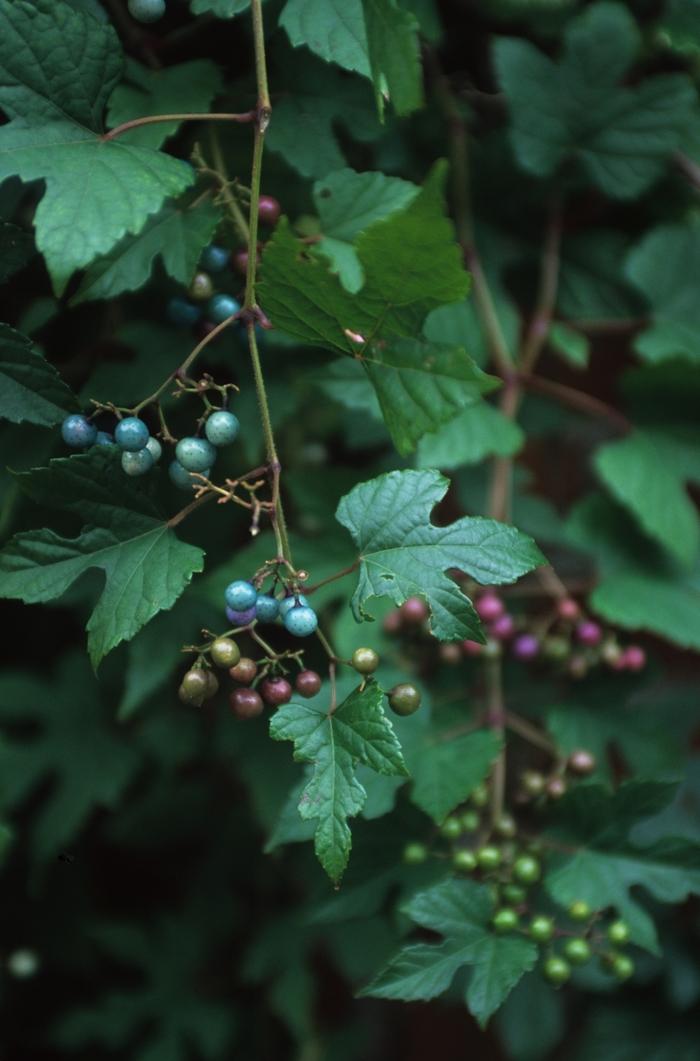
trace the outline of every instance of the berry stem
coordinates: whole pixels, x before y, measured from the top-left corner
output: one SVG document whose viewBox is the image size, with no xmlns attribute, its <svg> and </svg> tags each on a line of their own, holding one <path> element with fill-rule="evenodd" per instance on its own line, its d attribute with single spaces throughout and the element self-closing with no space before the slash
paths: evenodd
<svg viewBox="0 0 700 1061">
<path fill-rule="evenodd" d="M 555 759 L 562 758 L 557 746 L 547 735 L 521 716 L 509 711 L 505 711 L 505 721 L 507 728 L 516 733 L 529 743 L 544 750 Z"/>
<path fill-rule="evenodd" d="M 250 246 L 250 234 L 247 220 L 239 204 L 231 190 L 231 182 L 228 178 L 226 167 L 216 127 L 212 126 L 209 130 L 210 145 L 215 169 L 209 169 L 201 166 L 200 171 L 214 177 L 219 184 L 222 195 L 230 214 L 232 222 L 242 240 L 246 245 Z"/>
<path fill-rule="evenodd" d="M 625 434 L 631 429 L 631 425 L 625 416 L 612 406 L 588 393 L 558 382 L 532 374 L 528 374 L 521 377 L 520 382 L 525 389 L 533 390 L 550 396 L 561 403 L 592 417 L 601 417 L 607 420 Z"/>
<path fill-rule="evenodd" d="M 506 773 L 506 754 L 504 737 L 505 729 L 505 712 L 503 698 L 501 661 L 499 657 L 484 658 L 484 667 L 486 690 L 487 723 L 492 732 L 498 734 L 503 742 L 502 750 L 494 764 L 490 781 L 490 820 L 492 829 L 502 816 L 504 804 Z"/>
<path fill-rule="evenodd" d="M 305 594 L 309 595 L 328 583 L 341 579 L 352 573 L 359 567 L 360 559 L 358 558 L 350 565 L 340 571 L 330 575 L 309 587 L 305 588 Z"/>
<path fill-rule="evenodd" d="M 171 529 L 180 524 L 185 519 L 195 510 L 201 506 L 215 495 L 211 493 L 207 493 L 197 498 L 182 509 L 168 520 L 166 525 Z"/>
<path fill-rule="evenodd" d="M 157 115 L 152 115 L 130 120 L 120 124 L 105 134 L 100 138 L 102 142 L 107 142 L 115 139 L 132 129 L 151 124 L 175 121 L 179 122 L 188 121 L 230 121 L 240 123 L 249 123 L 256 119 L 256 110 L 242 113 L 188 113 Z"/>
</svg>

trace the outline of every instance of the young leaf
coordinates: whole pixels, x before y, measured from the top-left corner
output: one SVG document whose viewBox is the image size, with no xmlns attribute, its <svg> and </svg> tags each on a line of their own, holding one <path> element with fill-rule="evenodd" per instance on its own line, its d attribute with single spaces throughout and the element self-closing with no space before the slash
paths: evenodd
<svg viewBox="0 0 700 1061">
<path fill-rule="evenodd" d="M 170 608 L 203 565 L 203 550 L 181 542 L 145 496 L 123 482 L 115 464 L 115 455 L 98 449 L 87 454 L 52 461 L 49 467 L 17 476 L 22 488 L 39 503 L 76 513 L 89 522 L 76 538 L 65 538 L 48 529 L 17 533 L 0 553 L 2 596 L 33 603 L 57 599 L 85 572 L 98 567 L 105 573 L 105 585 L 87 625 L 89 653 L 94 666 L 121 641 L 128 640 L 159 611 Z"/>
<path fill-rule="evenodd" d="M 121 76 L 123 59 L 115 29 L 57 0 L 0 0 L 0 104 L 12 120 L 0 129 L 0 181 L 17 174 L 23 181 L 44 180 L 46 189 L 35 216 L 37 248 L 44 254 L 56 294 L 62 294 L 72 274 L 109 250 L 125 233 L 136 233 L 167 196 L 179 195 L 193 180 L 195 174 L 189 165 L 151 150 L 118 141 L 102 141 L 102 117 L 108 97 Z"/>
<path fill-rule="evenodd" d="M 641 46 L 641 38 L 632 14 L 620 3 L 596 2 L 566 26 L 563 56 L 555 63 L 529 42 L 513 38 L 497 39 L 494 50 L 497 73 L 511 109 L 513 147 L 522 166 L 540 176 L 549 176 L 569 157 L 579 158 L 594 183 L 611 197 L 623 199 L 636 197 L 663 173 L 671 154 L 680 147 L 696 98 L 689 77 L 676 73 L 652 77 L 631 88 L 620 85 Z"/>
<path fill-rule="evenodd" d="M 633 941 L 649 950 L 659 952 L 654 924 L 644 909 L 631 897 L 630 888 L 641 885 L 661 902 L 680 902 L 690 894 L 700 894 L 700 853 L 697 846 L 686 841 L 669 838 L 644 846 L 632 841 L 629 835 L 636 824 L 661 810 L 671 799 L 676 788 L 674 783 L 635 780 L 626 782 L 612 795 L 601 785 L 591 784 L 581 785 L 562 799 L 557 812 L 557 821 L 551 831 L 556 840 L 576 850 L 553 850 L 549 858 L 545 886 L 554 900 L 565 906 L 579 899 L 588 903 L 593 910 L 613 906 L 629 924 Z"/>
<path fill-rule="evenodd" d="M 7 325 L 0 323 L 0 417 L 16 423 L 29 422 L 45 426 L 51 426 L 62 421 L 66 415 L 79 410 L 77 400 L 56 370 L 33 346 L 30 340 Z"/>
<path fill-rule="evenodd" d="M 441 945 L 422 943 L 405 946 L 360 994 L 364 996 L 406 1000 L 427 1000 L 446 992 L 459 968 L 466 966 L 472 969 L 466 994 L 467 1006 L 483 1028 L 524 974 L 533 967 L 537 958 L 537 946 L 525 939 L 496 935 L 489 926 L 495 908 L 487 886 L 453 879 L 442 883 L 416 896 L 403 910 L 416 924 L 445 936 Z"/>
<path fill-rule="evenodd" d="M 355 766 L 361 762 L 380 774 L 404 776 L 408 774 L 401 752 L 400 746 L 382 706 L 384 694 L 375 681 L 369 680 L 364 688 L 355 690 L 331 713 L 315 704 L 289 703 L 278 710 L 271 720 L 270 733 L 274 740 L 293 740 L 295 759 L 314 763 L 313 772 L 301 795 L 299 811 L 303 819 L 317 819 L 315 850 L 320 862 L 333 881 L 339 880 L 347 864 L 351 846 L 351 837 L 348 819 L 358 814 L 366 799 L 366 792 L 355 776 Z"/>
<path fill-rule="evenodd" d="M 439 730 L 431 729 L 421 743 L 406 753 L 413 780 L 410 800 L 439 824 L 458 806 L 466 800 L 471 792 L 485 779 L 502 746 L 502 740 L 494 733 L 484 730 L 455 737 L 442 735 Z"/>
<path fill-rule="evenodd" d="M 349 530 L 360 551 L 360 579 L 351 604 L 358 621 L 372 617 L 365 606 L 372 597 L 388 596 L 399 606 L 407 597 L 417 594 L 425 597 L 431 609 L 431 630 L 437 638 L 448 641 L 467 638 L 483 641 L 480 623 L 470 601 L 444 571 L 459 568 L 484 585 L 512 582 L 545 560 L 533 541 L 514 528 L 490 519 L 464 517 L 447 526 L 438 527 L 430 521 L 430 512 L 446 493 L 449 482 L 437 472 L 408 470 L 391 472 L 357 486 L 340 501 L 336 517 Z"/>
<path fill-rule="evenodd" d="M 211 203 L 203 203 L 193 208 L 168 204 L 147 222 L 139 234 L 126 236 L 107 254 L 101 257 L 88 268 L 77 292 L 70 302 L 74 305 L 88 300 L 112 298 L 125 291 L 138 290 L 148 282 L 156 257 L 160 258 L 168 275 L 181 284 L 188 285 L 195 271 L 203 248 L 210 243 L 220 221 L 220 212 Z"/>
<path fill-rule="evenodd" d="M 405 116 L 420 108 L 423 102 L 422 75 L 418 34 L 418 23 L 414 15 L 400 6 L 397 0 L 362 0 L 369 54 L 369 61 L 379 113 L 383 112 L 384 97 L 389 99 L 398 115 Z"/>
</svg>

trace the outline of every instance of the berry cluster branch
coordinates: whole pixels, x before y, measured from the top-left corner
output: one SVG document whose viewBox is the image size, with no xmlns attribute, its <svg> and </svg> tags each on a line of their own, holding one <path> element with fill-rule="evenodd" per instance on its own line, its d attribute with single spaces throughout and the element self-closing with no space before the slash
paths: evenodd
<svg viewBox="0 0 700 1061">
<path fill-rule="evenodd" d="M 249 123 L 256 120 L 256 110 L 240 113 L 182 113 L 146 116 L 130 120 L 120 124 L 105 134 L 100 138 L 102 142 L 107 142 L 115 139 L 132 129 L 146 125 L 165 122 L 204 121 L 212 122 L 223 121 L 242 123 Z"/>
</svg>

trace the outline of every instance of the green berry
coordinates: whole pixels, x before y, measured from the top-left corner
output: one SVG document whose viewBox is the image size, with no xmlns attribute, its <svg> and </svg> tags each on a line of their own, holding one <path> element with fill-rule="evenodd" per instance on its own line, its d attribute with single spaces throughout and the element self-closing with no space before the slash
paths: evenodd
<svg viewBox="0 0 700 1061">
<path fill-rule="evenodd" d="M 584 964 L 590 960 L 592 953 L 590 945 L 585 939 L 579 938 L 573 938 L 566 941 L 563 948 L 565 956 L 571 964 L 576 965 Z"/>
<path fill-rule="evenodd" d="M 555 927 L 553 919 L 543 915 L 534 916 L 529 925 L 529 933 L 532 939 L 539 943 L 546 943 L 550 941 L 554 935 Z"/>
<path fill-rule="evenodd" d="M 470 801 L 477 807 L 485 807 L 489 800 L 489 794 L 486 785 L 480 784 L 473 789 L 469 797 Z"/>
<path fill-rule="evenodd" d="M 630 978 L 633 974 L 635 970 L 633 961 L 626 954 L 616 954 L 612 957 L 611 964 L 611 970 L 615 978 L 620 981 L 624 981 Z"/>
<path fill-rule="evenodd" d="M 184 694 L 191 703 L 201 704 L 208 693 L 209 686 L 208 677 L 208 672 L 201 668 L 191 668 L 184 676 L 181 685 Z"/>
<path fill-rule="evenodd" d="M 577 921 L 583 921 L 588 919 L 591 914 L 591 909 L 588 903 L 579 899 L 571 904 L 568 909 L 568 914 L 571 919 Z"/>
<path fill-rule="evenodd" d="M 499 835 L 505 838 L 511 838 L 515 836 L 517 831 L 517 827 L 515 821 L 511 815 L 504 813 L 496 823 L 495 830 Z"/>
<path fill-rule="evenodd" d="M 479 815 L 473 811 L 465 811 L 460 817 L 462 827 L 465 832 L 474 832 L 478 830 L 480 823 Z"/>
<path fill-rule="evenodd" d="M 204 272 L 198 272 L 193 278 L 189 290 L 190 297 L 198 301 L 207 301 L 213 296 L 213 284 L 210 276 Z"/>
<path fill-rule="evenodd" d="M 449 816 L 442 824 L 440 828 L 441 835 L 447 839 L 456 839 L 461 835 L 462 829 L 459 819 L 453 816 Z"/>
<path fill-rule="evenodd" d="M 544 977 L 551 983 L 558 986 L 564 983 L 569 979 L 571 972 L 569 964 L 563 959 L 559 957 L 553 956 L 547 959 L 543 964 L 542 969 Z"/>
<path fill-rule="evenodd" d="M 526 901 L 527 895 L 525 889 L 518 885 L 510 883 L 503 885 L 502 892 L 503 898 L 511 905 L 518 905 Z"/>
<path fill-rule="evenodd" d="M 472 872 L 477 866 L 477 859 L 472 851 L 464 848 L 455 852 L 453 856 L 453 865 L 456 870 L 463 872 Z"/>
<path fill-rule="evenodd" d="M 424 863 L 428 856 L 428 850 L 424 844 L 417 842 L 411 842 L 406 845 L 403 851 L 403 862 L 408 865 L 416 865 Z"/>
<path fill-rule="evenodd" d="M 513 909 L 508 907 L 504 907 L 496 911 L 492 919 L 492 924 L 495 931 L 499 933 L 504 933 L 512 931 L 518 926 L 519 918 L 517 912 Z"/>
<path fill-rule="evenodd" d="M 219 637 L 212 643 L 210 651 L 212 661 L 218 666 L 225 668 L 229 668 L 235 666 L 239 661 L 241 657 L 240 650 L 237 645 L 232 639 L 225 637 Z"/>
<path fill-rule="evenodd" d="M 360 647 L 355 650 L 351 658 L 351 664 L 358 672 L 364 675 L 369 675 L 375 672 L 380 663 L 379 656 L 375 650 L 365 647 Z"/>
<path fill-rule="evenodd" d="M 478 849 L 476 853 L 477 860 L 480 867 L 485 870 L 492 870 L 497 868 L 501 863 L 501 852 L 499 848 L 491 845 L 487 845 Z"/>
<path fill-rule="evenodd" d="M 528 770 L 523 773 L 522 778 L 522 785 L 524 790 L 528 795 L 533 796 L 539 795 L 544 791 L 545 785 L 545 779 L 543 775 L 536 771 Z"/>
<path fill-rule="evenodd" d="M 623 944 L 628 942 L 630 937 L 630 932 L 628 924 L 622 920 L 616 920 L 609 925 L 607 932 L 608 939 L 613 943 L 618 944 Z"/>
<path fill-rule="evenodd" d="M 541 874 L 541 867 L 539 861 L 531 855 L 521 855 L 515 862 L 513 866 L 513 875 L 515 879 L 524 884 L 533 884 L 538 880 Z"/>
<path fill-rule="evenodd" d="M 419 709 L 421 702 L 421 693 L 412 683 L 401 683 L 388 692 L 389 707 L 397 714 L 401 716 L 407 716 L 413 714 Z"/>
</svg>

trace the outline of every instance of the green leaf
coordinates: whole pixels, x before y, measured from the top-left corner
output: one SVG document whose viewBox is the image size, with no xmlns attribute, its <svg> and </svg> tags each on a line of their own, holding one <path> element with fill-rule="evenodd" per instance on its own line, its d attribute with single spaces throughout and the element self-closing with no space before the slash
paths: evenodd
<svg viewBox="0 0 700 1061">
<path fill-rule="evenodd" d="M 680 148 L 696 100 L 689 77 L 677 73 L 652 77 L 631 88 L 620 85 L 641 46 L 641 36 L 631 13 L 622 4 L 603 2 L 594 4 L 568 24 L 564 36 L 564 50 L 559 62 L 552 61 L 530 43 L 516 38 L 500 38 L 494 45 L 495 64 L 500 83 L 508 99 L 512 120 L 511 137 L 518 160 L 525 169 L 540 176 L 549 176 L 570 157 L 579 159 L 593 182 L 612 198 L 635 198 L 663 174 L 671 154 Z"/>
<path fill-rule="evenodd" d="M 45 426 L 52 426 L 62 421 L 66 415 L 79 410 L 77 400 L 56 370 L 33 346 L 30 340 L 5 324 L 0 324 L 0 417 L 15 423 L 28 422 Z"/>
<path fill-rule="evenodd" d="M 688 283 L 688 277 L 696 275 L 700 267 L 700 225 L 693 223 L 689 225 L 671 225 L 654 228 L 633 248 L 626 261 L 626 273 L 629 279 L 646 298 L 651 306 L 652 323 L 635 338 L 635 350 L 647 361 L 657 363 L 676 356 L 682 356 L 695 362 L 700 361 L 700 313 L 692 284 Z"/>
<path fill-rule="evenodd" d="M 130 59 L 127 64 L 126 76 L 115 89 L 110 99 L 107 114 L 110 128 L 134 119 L 155 115 L 190 113 L 207 113 L 213 100 L 221 91 L 223 82 L 220 70 L 212 61 L 199 59 L 152 71 Z M 139 147 L 157 149 L 180 128 L 181 122 L 173 121 L 145 125 L 128 131 L 120 136 L 120 141 Z"/>
<path fill-rule="evenodd" d="M 418 339 L 396 340 L 384 348 L 374 348 L 371 354 L 363 356 L 362 362 L 375 388 L 384 420 L 399 453 L 405 455 L 413 450 L 418 440 L 429 431 L 452 419 L 458 411 L 480 402 L 480 396 L 500 386 L 500 380 L 481 371 L 462 348 L 441 345 Z"/>
<path fill-rule="evenodd" d="M 407 772 L 398 741 L 382 707 L 384 693 L 374 681 L 369 680 L 364 689 L 354 690 L 333 713 L 316 705 L 291 703 L 280 708 L 270 722 L 270 734 L 274 740 L 293 740 L 295 760 L 314 762 L 313 772 L 299 800 L 299 811 L 303 819 L 317 819 L 315 850 L 320 862 L 333 881 L 339 880 L 347 864 L 351 846 L 351 837 L 348 819 L 358 814 L 366 799 L 366 792 L 355 776 L 355 766 L 361 762 L 379 774 L 406 776 Z"/>
<path fill-rule="evenodd" d="M 122 73 L 122 56 L 115 29 L 57 0 L 16 1 L 0 0 L 0 104 L 12 120 L 0 129 L 0 181 L 17 174 L 23 181 L 44 180 L 45 193 L 34 215 L 37 246 L 45 257 L 56 294 L 62 294 L 72 274 L 109 250 L 124 234 L 138 232 L 150 214 L 157 210 L 165 197 L 179 194 L 193 181 L 194 173 L 189 165 L 148 149 L 118 141 L 102 142 L 102 116 L 107 99 Z"/>
<path fill-rule="evenodd" d="M 278 22 L 286 31 L 293 47 L 304 45 L 326 62 L 333 62 L 345 69 L 370 78 L 369 52 L 362 0 L 288 0 Z"/>
<path fill-rule="evenodd" d="M 700 523 L 697 512 L 685 489 L 686 470 L 678 459 L 678 445 L 673 437 L 660 431 L 643 431 L 639 430 L 620 441 L 609 443 L 599 449 L 595 456 L 595 465 L 599 475 L 618 501 L 630 510 L 646 533 L 656 540 L 683 564 L 689 567 L 696 558 L 700 541 Z M 700 479 L 700 451 L 696 451 L 693 479 Z"/>
<path fill-rule="evenodd" d="M 523 445 L 525 436 L 521 428 L 492 405 L 483 400 L 465 409 L 433 433 L 426 434 L 419 440 L 416 455 L 416 468 L 437 468 L 451 470 L 467 465 L 477 464 L 490 455 L 511 456 L 518 452 Z"/>
<path fill-rule="evenodd" d="M 533 967 L 537 958 L 537 947 L 527 940 L 496 935 L 489 927 L 494 908 L 487 886 L 468 881 L 449 880 L 417 895 L 403 910 L 416 924 L 445 936 L 441 944 L 414 944 L 404 947 L 360 994 L 366 996 L 410 1001 L 431 999 L 445 992 L 459 968 L 470 966 L 471 974 L 466 994 L 467 1006 L 483 1028 L 524 974 Z"/>
<path fill-rule="evenodd" d="M 415 199 L 420 189 L 410 182 L 376 172 L 358 174 L 348 168 L 328 174 L 323 180 L 316 182 L 313 188 L 314 203 L 319 216 L 323 236 L 317 248 L 332 264 L 332 270 L 337 273 L 344 288 L 353 293 L 359 291 L 364 281 L 364 275 L 353 244 L 358 236 L 375 222 L 405 208 Z"/>
<path fill-rule="evenodd" d="M 25 266 L 34 254 L 34 242 L 31 235 L 15 225 L 2 221 L 0 225 L 0 283 L 3 283 Z"/>
<path fill-rule="evenodd" d="M 557 308 L 559 313 L 568 318 L 580 321 L 625 318 L 640 316 L 644 309 L 643 301 L 626 279 L 621 265 L 629 249 L 629 240 L 624 234 L 613 230 L 597 229 L 563 239 L 561 269 L 557 295 Z"/>
<path fill-rule="evenodd" d="M 438 527 L 430 521 L 430 512 L 446 493 L 449 482 L 436 471 L 393 471 L 357 486 L 340 501 L 336 517 L 350 532 L 360 551 L 360 579 L 351 604 L 357 621 L 372 618 L 364 606 L 372 597 L 389 596 L 397 606 L 410 596 L 418 594 L 426 599 L 431 609 L 431 630 L 441 640 L 473 639 L 483 641 L 480 623 L 470 601 L 444 572 L 452 567 L 463 571 L 482 584 L 499 584 L 511 582 L 543 562 L 543 557 L 532 540 L 514 528 L 489 519 L 464 517 L 447 526 Z"/>
<path fill-rule="evenodd" d="M 433 727 L 407 757 L 413 780 L 410 800 L 439 824 L 458 806 L 465 801 L 474 789 L 485 779 L 502 746 L 502 741 L 497 735 L 489 731 L 480 731 L 455 737 L 444 733 Z"/>
<path fill-rule="evenodd" d="M 574 368 L 585 369 L 588 365 L 590 350 L 590 345 L 588 337 L 560 322 L 553 322 L 549 328 L 548 341 L 551 347 L 562 356 L 565 361 Z"/>
<path fill-rule="evenodd" d="M 32 603 L 57 599 L 84 573 L 96 567 L 105 573 L 105 585 L 87 625 L 89 653 L 95 667 L 114 646 L 130 638 L 158 612 L 171 607 L 203 564 L 202 549 L 180 542 L 146 496 L 124 482 L 114 454 L 95 449 L 88 454 L 50 461 L 50 466 L 17 476 L 23 490 L 41 504 L 75 513 L 88 523 L 76 538 L 65 538 L 48 529 L 18 533 L 0 552 L 3 596 Z"/>
<path fill-rule="evenodd" d="M 193 14 L 212 14 L 219 18 L 232 18 L 248 9 L 250 5 L 250 0 L 190 0 L 190 8 Z"/>
<path fill-rule="evenodd" d="M 574 851 L 553 850 L 549 857 L 545 886 L 554 900 L 565 906 L 578 899 L 585 901 L 595 910 L 613 906 L 629 924 L 634 942 L 656 953 L 658 949 L 653 921 L 629 892 L 632 887 L 641 886 L 660 902 L 680 902 L 690 894 L 700 894 L 700 853 L 696 845 L 671 837 L 646 846 L 633 842 L 629 835 L 636 824 L 662 809 L 672 798 L 676 784 L 638 780 L 625 783 L 613 795 L 600 785 L 584 784 L 567 794 L 557 809 L 557 822 L 551 831 L 556 840 L 576 847 Z"/>
<path fill-rule="evenodd" d="M 220 221 L 220 213 L 212 204 L 205 202 L 193 208 L 168 204 L 148 221 L 138 235 L 125 237 L 105 256 L 101 257 L 88 268 L 77 292 L 71 301 L 72 305 L 89 300 L 113 298 L 125 291 L 138 290 L 148 282 L 156 257 L 160 258 L 168 275 L 181 284 L 188 285 L 195 271 L 203 248 L 210 243 Z"/>
<path fill-rule="evenodd" d="M 346 291 L 315 256 L 304 255 L 304 245 L 293 237 L 286 223 L 279 224 L 273 237 L 266 246 L 262 266 L 261 300 L 275 325 L 302 341 L 355 355 L 359 342 L 350 338 L 349 332 L 371 340 L 388 335 L 415 337 L 431 308 L 464 298 L 469 285 L 450 223 L 444 215 L 443 192 L 446 168 L 441 162 L 432 171 L 419 194 L 408 207 L 386 219 L 378 221 L 359 236 L 356 245 L 358 259 L 365 275 L 365 284 L 355 297 Z"/>
<path fill-rule="evenodd" d="M 405 116 L 420 108 L 423 104 L 422 72 L 421 67 L 417 20 L 412 13 L 402 8 L 396 0 L 362 0 L 369 51 L 369 61 L 379 113 L 383 112 L 384 97 L 389 99 L 398 115 Z"/>
<path fill-rule="evenodd" d="M 55 675 L 31 675 L 6 669 L 0 679 L 0 723 L 5 733 L 0 748 L 0 767 L 3 777 L 1 802 L 6 807 L 17 808 L 51 782 L 51 798 L 41 801 L 32 818 L 32 846 L 38 859 L 50 859 L 73 839 L 96 807 L 114 806 L 139 766 L 140 755 L 125 734 L 116 728 L 106 704 L 100 698 L 100 688 L 81 654 L 68 654 Z"/>
</svg>

